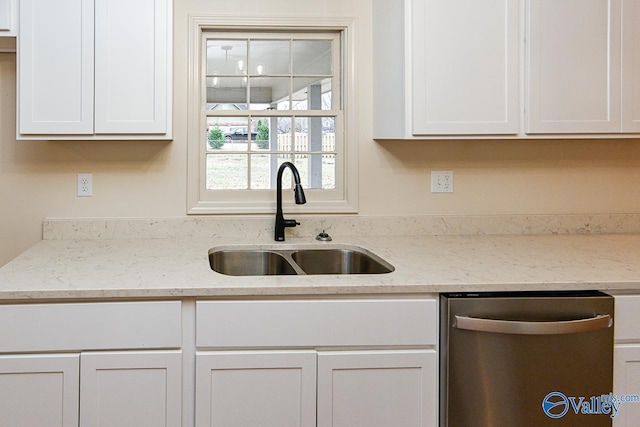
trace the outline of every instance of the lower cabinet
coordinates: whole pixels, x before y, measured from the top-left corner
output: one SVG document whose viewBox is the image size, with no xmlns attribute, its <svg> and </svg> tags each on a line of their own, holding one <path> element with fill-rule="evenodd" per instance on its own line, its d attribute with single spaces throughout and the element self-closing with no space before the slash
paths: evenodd
<svg viewBox="0 0 640 427">
<path fill-rule="evenodd" d="M 616 345 L 614 351 L 614 392 L 618 397 L 625 396 L 632 397 L 631 401 L 622 402 L 619 410 L 614 419 L 613 427 L 630 427 L 637 426 L 638 420 L 640 420 L 640 401 L 633 399 L 633 395 L 640 395 L 640 343 L 633 345 Z"/>
<path fill-rule="evenodd" d="M 52 427 L 78 427 L 79 397 L 79 373 L 80 359 L 79 354 L 59 354 L 57 355 L 22 355 L 0 356 L 0 426 L 23 427 L 45 426 Z"/>
<path fill-rule="evenodd" d="M 437 427 L 437 300 L 433 297 L 406 297 L 392 298 L 294 299 L 154 301 L 88 303 L 0 304 L 0 324 L 12 326 L 0 330 L 0 427 L 419 427 Z"/>
<path fill-rule="evenodd" d="M 615 295 L 615 314 L 614 335 L 615 339 L 614 352 L 614 382 L 613 393 L 620 399 L 625 399 L 620 404 L 619 410 L 613 420 L 613 427 L 636 427 L 640 418 L 640 383 L 640 329 L 638 325 L 640 325 L 640 295 L 623 294 L 625 295 Z"/>
<path fill-rule="evenodd" d="M 80 394 L 80 427 L 139 427 L 143 426 L 174 427 L 181 427 L 182 389 L 182 359 L 180 351 L 157 351 L 153 352 L 115 352 L 89 353 L 81 355 Z"/>
<path fill-rule="evenodd" d="M 242 351 L 244 352 L 204 352 L 196 354 L 196 427 L 258 426 L 263 427 L 315 427 L 316 409 L 316 353 L 312 351 L 278 351 L 256 352 Z"/>
<path fill-rule="evenodd" d="M 196 301 L 196 377 L 195 381 L 196 427 L 437 427 L 437 303 L 435 297 L 428 297 L 274 300 Z"/>
<path fill-rule="evenodd" d="M 147 352 L 117 352 L 41 355 L 13 355 L 0 357 L 0 426 L 21 427 L 47 426 L 56 427 L 137 427 L 142 426 L 179 427 L 181 423 L 182 392 L 181 387 L 182 363 L 180 351 L 151 351 Z"/>
<path fill-rule="evenodd" d="M 182 373 L 181 326 L 182 308 L 180 301 L 134 301 L 130 302 L 104 302 L 13 304 L 0 304 L 0 324 L 5 325 L 0 331 L 0 427 L 180 427 L 182 412 Z"/>
<path fill-rule="evenodd" d="M 437 418 L 437 358 L 435 350 L 390 350 L 386 351 L 271 351 L 199 352 L 196 356 L 196 427 L 258 426 L 263 427 L 435 427 Z"/>
<path fill-rule="evenodd" d="M 435 427 L 437 418 L 437 358 L 435 350 L 406 350 L 396 351 L 319 352 L 318 359 L 317 390 L 317 427 L 387 427 L 392 426 L 415 427 Z"/>
</svg>

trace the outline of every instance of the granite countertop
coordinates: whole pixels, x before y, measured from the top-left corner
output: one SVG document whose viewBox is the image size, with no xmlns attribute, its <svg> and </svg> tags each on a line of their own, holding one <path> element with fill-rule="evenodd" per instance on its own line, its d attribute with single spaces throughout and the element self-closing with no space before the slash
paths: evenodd
<svg viewBox="0 0 640 427">
<path fill-rule="evenodd" d="M 208 262 L 208 250 L 213 247 L 233 244 L 248 245 L 270 245 L 285 248 L 295 245 L 321 247 L 326 244 L 305 236 L 289 238 L 283 243 L 277 243 L 265 236 L 238 239 L 224 236 L 194 237 L 79 239 L 43 240 L 0 269 L 0 300 L 30 300 L 116 298 L 162 298 L 297 295 L 343 295 L 429 293 L 460 291 L 551 290 L 599 289 L 604 290 L 640 290 L 640 234 L 618 234 L 584 235 L 562 235 L 477 235 L 345 237 L 335 239 L 331 244 L 357 245 L 373 252 L 393 265 L 396 271 L 386 274 L 356 275 L 261 276 L 234 277 L 212 272 Z"/>
</svg>

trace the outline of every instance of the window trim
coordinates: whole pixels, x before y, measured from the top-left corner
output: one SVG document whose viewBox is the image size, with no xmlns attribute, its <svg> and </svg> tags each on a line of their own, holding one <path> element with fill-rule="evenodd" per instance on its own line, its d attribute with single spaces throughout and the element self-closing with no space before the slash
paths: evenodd
<svg viewBox="0 0 640 427">
<path fill-rule="evenodd" d="M 189 64 L 188 89 L 187 176 L 187 214 L 272 214 L 275 208 L 275 196 L 256 198 L 250 201 L 232 200 L 208 201 L 200 197 L 202 173 L 201 166 L 201 139 L 202 120 L 204 116 L 201 88 L 202 68 L 201 70 L 202 46 L 201 42 L 204 32 L 210 31 L 241 30 L 250 32 L 264 30 L 285 32 L 308 29 L 315 31 L 340 31 L 342 39 L 342 68 L 341 95 L 343 107 L 342 124 L 345 137 L 343 141 L 343 181 L 342 198 L 329 200 L 314 199 L 310 190 L 305 206 L 297 206 L 293 202 L 285 199 L 284 203 L 288 212 L 297 213 L 357 213 L 358 207 L 357 181 L 358 177 L 357 169 L 358 137 L 355 122 L 355 51 L 356 29 L 355 20 L 350 18 L 282 17 L 235 17 L 191 16 L 189 20 L 189 45 L 188 58 Z M 272 193 L 276 190 L 259 191 L 265 194 Z"/>
</svg>

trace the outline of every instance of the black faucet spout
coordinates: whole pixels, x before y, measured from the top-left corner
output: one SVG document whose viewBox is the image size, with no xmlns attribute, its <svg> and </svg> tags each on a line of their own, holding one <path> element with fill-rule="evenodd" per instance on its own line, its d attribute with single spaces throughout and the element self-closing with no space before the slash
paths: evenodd
<svg viewBox="0 0 640 427">
<path fill-rule="evenodd" d="M 276 193 L 277 203 L 275 223 L 275 241 L 285 241 L 285 228 L 290 227 L 294 227 L 301 224 L 293 219 L 285 219 L 283 215 L 282 204 L 282 176 L 284 169 L 289 168 L 292 173 L 294 181 L 294 196 L 296 204 L 306 204 L 306 198 L 300 180 L 299 172 L 293 163 L 289 162 L 285 162 L 280 165 L 277 174 Z"/>
</svg>

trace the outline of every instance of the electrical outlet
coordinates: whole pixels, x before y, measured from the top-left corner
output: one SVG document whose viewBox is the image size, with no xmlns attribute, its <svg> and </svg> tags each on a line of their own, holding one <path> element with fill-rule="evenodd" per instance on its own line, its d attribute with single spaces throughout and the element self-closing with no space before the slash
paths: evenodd
<svg viewBox="0 0 640 427">
<path fill-rule="evenodd" d="M 77 176 L 77 197 L 92 197 L 92 173 L 78 173 Z"/>
<path fill-rule="evenodd" d="M 453 193 L 453 171 L 431 171 L 431 193 Z"/>
</svg>

